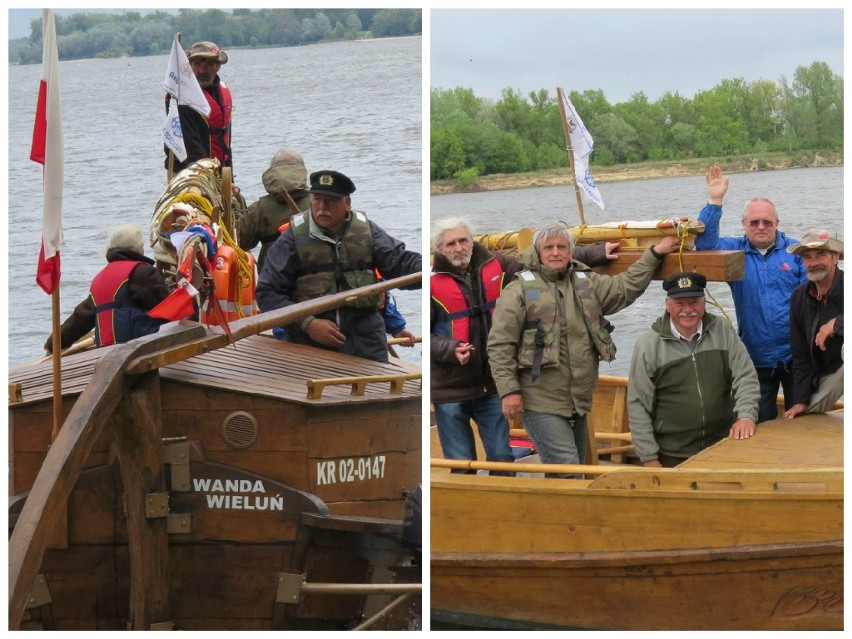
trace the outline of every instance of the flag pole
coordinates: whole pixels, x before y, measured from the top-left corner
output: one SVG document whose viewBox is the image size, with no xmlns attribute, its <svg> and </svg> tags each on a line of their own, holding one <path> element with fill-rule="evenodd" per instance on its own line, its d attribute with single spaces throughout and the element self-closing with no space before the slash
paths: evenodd
<svg viewBox="0 0 852 639">
<path fill-rule="evenodd" d="M 60 431 L 62 424 L 62 406 L 63 402 L 62 395 L 61 362 L 61 353 L 60 304 L 60 290 L 58 284 L 51 295 L 52 305 L 52 339 L 53 403 L 53 427 L 51 435 L 51 442 L 55 441 Z"/>
<path fill-rule="evenodd" d="M 563 100 L 564 91 L 561 87 L 557 87 L 557 97 L 560 109 L 567 151 L 569 159 L 569 170 L 574 188 L 575 194 L 580 216 L 581 224 L 585 226 L 584 210 L 579 187 L 577 183 L 574 168 L 574 158 L 573 149 L 570 138 L 570 126 L 568 123 Z"/>
</svg>

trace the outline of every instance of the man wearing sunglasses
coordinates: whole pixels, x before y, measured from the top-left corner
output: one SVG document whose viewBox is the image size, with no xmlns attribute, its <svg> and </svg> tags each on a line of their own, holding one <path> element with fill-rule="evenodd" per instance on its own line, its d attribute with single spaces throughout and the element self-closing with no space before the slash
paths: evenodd
<svg viewBox="0 0 852 639">
<path fill-rule="evenodd" d="M 783 389 L 785 409 L 791 408 L 793 392 L 792 353 L 790 343 L 790 301 L 794 288 L 807 281 L 807 274 L 799 256 L 787 252 L 787 248 L 798 243 L 779 230 L 779 220 L 775 206 L 770 200 L 760 197 L 749 200 L 744 207 L 741 223 L 745 233 L 743 236 L 719 237 L 719 229 L 723 200 L 729 185 L 729 178 L 723 178 L 721 168 L 713 165 L 707 173 L 708 202 L 699 214 L 698 220 L 705 224 L 705 231 L 697 236 L 695 246 L 696 250 L 742 250 L 745 255 L 745 272 L 742 280 L 729 282 L 735 306 L 739 336 L 745 345 L 757 371 L 761 393 L 758 416 L 758 422 L 776 418 L 779 387 Z"/>
</svg>

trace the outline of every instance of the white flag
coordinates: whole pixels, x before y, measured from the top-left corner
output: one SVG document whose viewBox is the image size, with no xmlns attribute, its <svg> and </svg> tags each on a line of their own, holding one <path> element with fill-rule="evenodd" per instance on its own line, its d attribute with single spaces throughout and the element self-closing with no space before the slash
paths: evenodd
<svg viewBox="0 0 852 639">
<path fill-rule="evenodd" d="M 180 119 L 177 107 L 176 101 L 173 100 L 169 102 L 169 109 L 163 127 L 163 132 L 164 142 L 167 148 L 171 149 L 177 159 L 181 162 L 187 160 L 187 153 L 183 139 Z"/>
<path fill-rule="evenodd" d="M 163 90 L 177 99 L 178 104 L 189 106 L 207 117 L 210 113 L 210 106 L 203 91 L 190 67 L 189 62 L 176 37 L 173 42 L 166 75 L 163 85 Z"/>
<path fill-rule="evenodd" d="M 589 157 L 593 149 L 593 139 L 586 129 L 582 121 L 564 91 L 560 91 L 565 109 L 565 113 L 569 127 L 569 137 L 573 151 L 575 180 L 592 201 L 603 210 L 604 206 L 602 197 L 595 184 L 589 169 Z"/>
</svg>

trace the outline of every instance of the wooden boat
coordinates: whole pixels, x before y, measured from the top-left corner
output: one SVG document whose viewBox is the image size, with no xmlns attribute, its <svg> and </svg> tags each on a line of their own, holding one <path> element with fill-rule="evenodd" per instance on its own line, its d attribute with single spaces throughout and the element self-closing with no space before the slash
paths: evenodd
<svg viewBox="0 0 852 639">
<path fill-rule="evenodd" d="M 30 363 L 10 369 L 9 439 L 10 463 L 9 623 L 11 629 L 292 629 L 409 628 L 418 625 L 420 585 L 419 530 L 404 527 L 404 508 L 414 508 L 421 475 L 421 393 L 419 368 L 395 359 L 385 364 L 279 341 L 260 333 L 295 319 L 340 305 L 348 298 L 414 282 L 418 274 L 231 322 L 232 341 L 219 329 L 184 321 L 171 329 L 123 344 L 72 354 L 62 363 L 63 427 L 51 442 L 51 362 Z"/>
<path fill-rule="evenodd" d="M 843 411 L 762 423 L 751 440 L 723 440 L 674 469 L 654 469 L 614 462 L 608 453 L 625 454 L 626 428 L 625 379 L 602 378 L 589 421 L 598 441 L 617 444 L 598 451 L 610 460 L 579 467 L 549 467 L 552 472 L 585 472 L 586 479 L 542 479 L 542 464 L 495 464 L 434 459 L 430 485 L 431 523 L 431 619 L 479 627 L 632 630 L 795 630 L 842 629 L 843 623 Z M 448 473 L 446 467 L 513 469 L 530 476 L 508 477 Z"/>
</svg>

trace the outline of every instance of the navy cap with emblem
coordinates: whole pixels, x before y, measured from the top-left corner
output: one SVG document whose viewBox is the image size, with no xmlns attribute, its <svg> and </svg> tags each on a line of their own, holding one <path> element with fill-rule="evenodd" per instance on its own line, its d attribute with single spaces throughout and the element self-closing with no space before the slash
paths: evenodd
<svg viewBox="0 0 852 639">
<path fill-rule="evenodd" d="M 681 272 L 669 276 L 663 281 L 662 285 L 668 296 L 672 298 L 689 297 L 700 297 L 704 296 L 707 281 L 705 276 L 699 273 L 693 272 Z"/>
<path fill-rule="evenodd" d="M 310 193 L 325 195 L 341 198 L 348 196 L 356 190 L 355 186 L 351 179 L 339 172 L 327 170 L 310 173 Z"/>
</svg>

